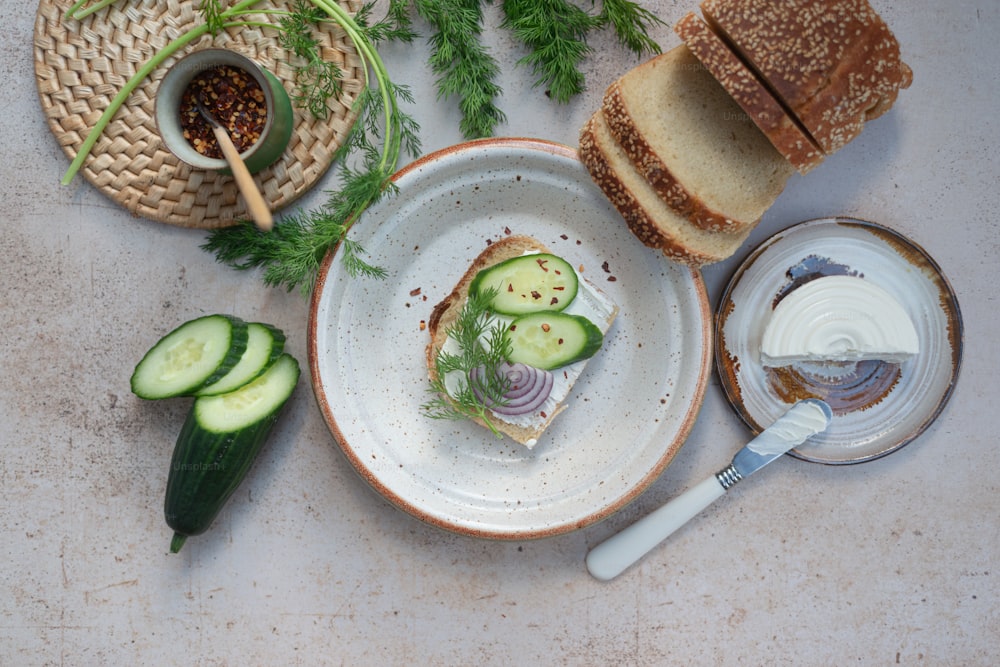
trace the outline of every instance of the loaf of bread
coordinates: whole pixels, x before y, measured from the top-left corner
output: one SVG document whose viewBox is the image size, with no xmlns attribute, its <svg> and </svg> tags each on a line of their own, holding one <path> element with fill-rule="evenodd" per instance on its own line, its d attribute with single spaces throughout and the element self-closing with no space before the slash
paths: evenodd
<svg viewBox="0 0 1000 667">
<path fill-rule="evenodd" d="M 745 240 L 753 227 L 745 227 L 737 231 L 708 231 L 694 224 L 686 217 L 672 208 L 637 169 L 612 134 L 604 114 L 598 110 L 588 121 L 581 132 L 578 152 L 580 159 L 597 185 L 620 213 L 631 231 L 644 245 L 661 250 L 667 257 L 680 263 L 696 266 L 718 262 L 731 256 Z"/>
<path fill-rule="evenodd" d="M 609 85 L 599 108 L 580 130 L 579 155 L 582 163 L 640 241 L 677 261 L 696 266 L 722 261 L 733 255 L 779 195 L 793 172 L 807 173 L 861 132 L 866 122 L 886 112 L 912 80 L 910 68 L 901 60 L 898 42 L 866 0 L 702 0 L 703 19 L 690 12 L 674 28 L 684 44 L 640 64 Z"/>
<path fill-rule="evenodd" d="M 692 12 L 685 16 L 674 26 L 674 30 L 690 50 L 721 84 L 732 98 L 755 123 L 785 159 L 801 173 L 806 173 L 822 163 L 825 155 L 799 123 L 780 103 L 757 76 L 699 16 Z"/>
<path fill-rule="evenodd" d="M 912 79 L 912 70 L 901 60 L 899 44 L 887 26 L 866 0 L 702 0 L 701 10 L 709 24 L 754 71 L 806 130 L 827 155 L 834 153 L 860 134 L 866 122 L 881 115 L 893 105 L 900 89 L 908 87 Z"/>
<path fill-rule="evenodd" d="M 612 134 L 639 172 L 676 213 L 707 230 L 738 232 L 755 225 L 780 194 L 794 170 L 702 63 L 685 47 L 673 49 L 636 67 L 611 84 L 604 97 L 603 112 Z"/>
<path fill-rule="evenodd" d="M 521 235 L 511 235 L 489 244 L 473 261 L 450 293 L 433 308 L 428 324 L 430 340 L 426 347 L 426 362 L 430 378 L 435 381 L 438 377 L 436 361 L 440 350 L 448 343 L 449 335 L 468 299 L 470 285 L 479 272 L 506 260 L 532 253 L 551 253 L 546 246 L 534 238 Z M 516 441 L 530 448 L 534 446 L 553 420 L 567 408 L 565 401 L 576 379 L 584 369 L 587 359 L 553 371 L 560 376 L 560 387 L 554 387 L 549 400 L 551 405 L 524 423 L 513 423 L 496 414 L 491 421 L 494 428 Z M 581 292 L 586 290 L 605 306 L 607 313 L 603 320 L 593 322 L 603 332 L 607 332 L 618 313 L 618 308 L 601 290 L 578 275 Z M 575 312 L 572 302 L 565 312 Z M 481 419 L 474 419 L 481 426 L 488 427 Z"/>
</svg>

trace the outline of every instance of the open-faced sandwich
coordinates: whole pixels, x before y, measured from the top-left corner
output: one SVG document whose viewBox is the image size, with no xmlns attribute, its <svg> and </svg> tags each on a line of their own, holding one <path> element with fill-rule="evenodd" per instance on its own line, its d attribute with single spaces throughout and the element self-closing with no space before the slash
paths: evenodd
<svg viewBox="0 0 1000 667">
<path fill-rule="evenodd" d="M 430 340 L 425 353 L 434 399 L 424 405 L 425 415 L 438 418 L 466 418 L 531 448 L 556 417 L 567 407 L 566 398 L 589 360 L 602 349 L 604 337 L 618 313 L 618 308 L 606 294 L 584 279 L 571 263 L 551 253 L 545 245 L 528 236 L 509 236 L 492 243 L 478 255 L 450 294 L 433 309 L 428 325 Z"/>
</svg>

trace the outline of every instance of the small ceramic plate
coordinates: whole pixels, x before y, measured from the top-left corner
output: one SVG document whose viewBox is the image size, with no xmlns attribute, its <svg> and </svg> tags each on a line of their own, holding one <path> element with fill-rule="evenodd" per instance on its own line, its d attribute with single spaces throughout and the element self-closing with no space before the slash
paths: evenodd
<svg viewBox="0 0 1000 667">
<path fill-rule="evenodd" d="M 716 321 L 715 352 L 720 381 L 732 406 L 755 433 L 777 419 L 795 400 L 812 396 L 828 400 L 835 413 L 829 429 L 790 453 L 800 459 L 831 464 L 859 463 L 889 454 L 913 440 L 933 422 L 950 397 L 959 373 L 963 343 L 963 326 L 957 299 L 941 270 L 925 251 L 898 233 L 878 224 L 847 218 L 809 220 L 778 233 L 755 250 L 734 274 L 718 306 Z M 800 364 L 780 370 L 762 367 L 759 351 L 763 332 L 776 301 L 810 279 L 828 275 L 858 275 L 886 289 L 906 308 L 919 335 L 920 353 L 901 364 L 865 362 L 833 369 L 820 365 Z"/>
<path fill-rule="evenodd" d="M 533 538 L 568 532 L 606 517 L 639 495 L 667 466 L 688 435 L 700 407 L 711 370 L 711 311 L 701 273 L 666 261 L 662 255 L 639 244 L 597 188 L 570 148 L 533 140 L 480 140 L 428 155 L 396 174 L 398 193 L 369 208 L 348 233 L 364 249 L 368 261 L 389 271 L 385 279 L 348 277 L 339 252 L 326 258 L 311 302 L 308 338 L 313 388 L 324 419 L 352 466 L 380 493 L 397 506 L 424 521 L 462 534 L 499 539 Z M 618 304 L 621 310 L 599 354 L 591 359 L 567 400 L 569 405 L 531 450 L 467 421 L 440 421 L 425 417 L 420 407 L 430 399 L 425 350 L 430 338 L 424 327 L 434 306 L 448 294 L 486 244 L 509 234 L 531 235 L 568 260 Z"/>
</svg>

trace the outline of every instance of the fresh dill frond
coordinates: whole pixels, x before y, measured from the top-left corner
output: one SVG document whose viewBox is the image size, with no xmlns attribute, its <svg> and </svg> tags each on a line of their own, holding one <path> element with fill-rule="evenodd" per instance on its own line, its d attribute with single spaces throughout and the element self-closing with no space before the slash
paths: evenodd
<svg viewBox="0 0 1000 667">
<path fill-rule="evenodd" d="M 313 28 L 326 19 L 326 14 L 307 0 L 295 0 L 290 13 L 282 16 L 279 21 L 281 29 L 278 38 L 279 44 L 294 55 L 300 62 L 294 64 L 294 89 L 292 93 L 293 102 L 299 107 L 308 110 L 315 118 L 322 119 L 329 115 L 329 100 L 339 97 L 342 92 L 343 73 L 335 62 L 325 60 L 322 55 L 320 42 Z"/>
<path fill-rule="evenodd" d="M 371 16 L 375 2 L 369 2 L 363 5 L 355 15 L 355 21 L 363 30 L 369 40 L 374 44 L 389 41 L 398 41 L 404 43 L 410 43 L 417 37 L 417 33 L 413 30 L 409 12 L 410 0 L 390 0 L 386 15 L 375 22 L 371 22 Z"/>
<path fill-rule="evenodd" d="M 471 139 L 492 136 L 497 126 L 507 119 L 495 102 L 502 92 L 496 81 L 500 73 L 499 64 L 482 43 L 482 13 L 479 0 L 414 0 L 418 14 L 436 29 L 429 39 L 431 54 L 428 61 L 433 73 L 437 75 L 438 99 L 457 97 L 462 115 L 460 130 L 466 138 Z"/>
<path fill-rule="evenodd" d="M 428 418 L 451 420 L 479 418 L 500 438 L 502 434 L 492 422 L 489 407 L 506 404 L 505 394 L 510 390 L 510 380 L 506 374 L 497 370 L 510 356 L 510 344 L 491 308 L 492 301 L 499 291 L 496 287 L 469 296 L 452 327 L 447 332 L 448 337 L 456 343 L 457 352 L 447 352 L 442 346 L 435 359 L 435 376 L 431 381 L 429 390 L 434 396 L 420 407 Z M 446 385 L 446 376 L 456 373 L 460 375 L 450 392 Z M 479 370 L 473 376 L 473 369 Z"/>
<path fill-rule="evenodd" d="M 610 25 L 618 38 L 620 44 L 632 51 L 637 56 L 660 53 L 660 46 L 649 34 L 650 29 L 658 25 L 666 24 L 653 13 L 632 0 L 604 0 L 602 10 L 598 18 L 603 26 Z"/>
<path fill-rule="evenodd" d="M 518 62 L 530 67 L 536 78 L 536 86 L 546 86 L 549 95 L 558 102 L 565 103 L 585 89 L 585 78 L 579 66 L 592 51 L 586 41 L 587 34 L 601 25 L 601 19 L 588 13 L 567 0 L 504 0 L 502 7 L 505 17 L 502 25 L 512 31 L 515 37 L 529 49 L 529 53 Z"/>
<path fill-rule="evenodd" d="M 213 35 L 217 35 L 224 29 L 225 21 L 223 8 L 220 0 L 203 0 L 199 6 L 199 10 L 207 27 L 209 32 Z"/>
</svg>

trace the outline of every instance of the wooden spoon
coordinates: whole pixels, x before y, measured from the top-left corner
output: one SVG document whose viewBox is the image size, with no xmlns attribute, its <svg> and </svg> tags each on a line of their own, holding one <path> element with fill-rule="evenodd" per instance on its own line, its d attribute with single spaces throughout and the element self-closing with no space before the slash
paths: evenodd
<svg viewBox="0 0 1000 667">
<path fill-rule="evenodd" d="M 245 200 L 251 215 L 257 227 L 262 231 L 270 231 L 273 227 L 273 216 L 268 206 L 226 129 L 221 124 L 202 103 L 200 99 L 196 98 L 196 106 L 200 114 L 212 128 L 215 136 L 240 191 Z"/>
</svg>

